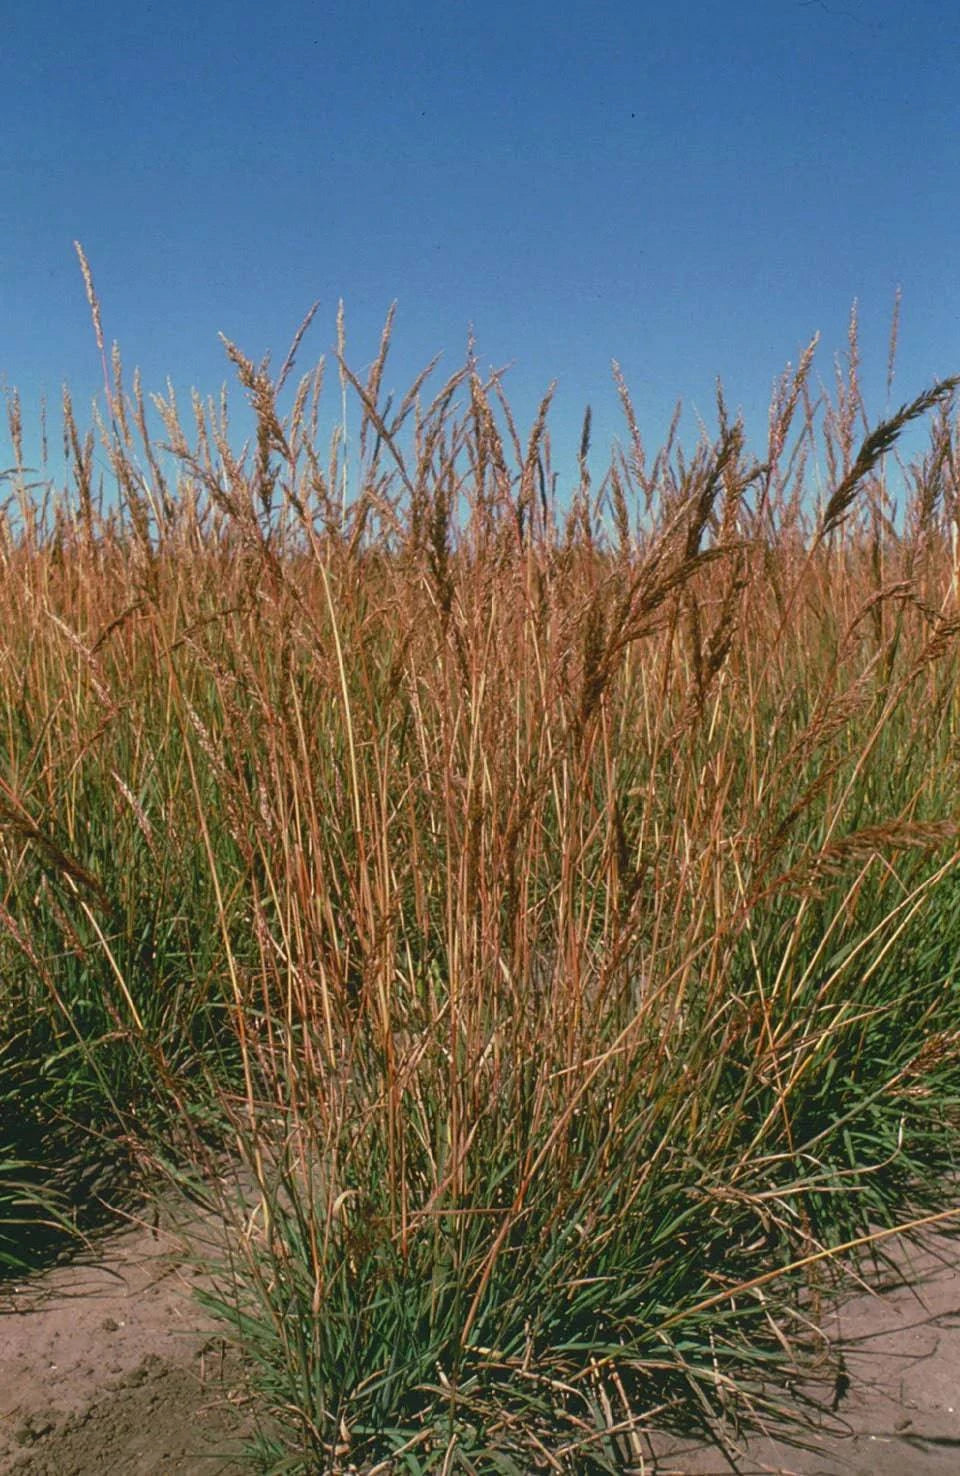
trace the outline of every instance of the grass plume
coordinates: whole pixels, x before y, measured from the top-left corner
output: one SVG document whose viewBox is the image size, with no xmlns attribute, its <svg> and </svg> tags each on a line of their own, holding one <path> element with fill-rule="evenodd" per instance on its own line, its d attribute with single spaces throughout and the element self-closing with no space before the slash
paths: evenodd
<svg viewBox="0 0 960 1476">
<path fill-rule="evenodd" d="M 91 1165 L 158 1167 L 217 1201 L 229 1242 L 215 1306 L 247 1356 L 265 1417 L 256 1457 L 264 1472 L 619 1471 L 639 1468 L 638 1442 L 649 1425 L 789 1416 L 781 1376 L 816 1345 L 809 1325 L 845 1258 L 854 1265 L 900 1221 L 949 1213 L 960 1069 L 958 756 L 954 378 L 917 397 L 854 444 L 859 400 L 854 376 L 822 416 L 807 389 L 814 344 L 776 389 L 764 461 L 753 460 L 718 396 L 718 437 L 684 458 L 675 439 L 650 459 L 620 371 L 614 370 L 629 440 L 597 483 L 587 411 L 567 509 L 555 493 L 546 394 L 528 436 L 515 425 L 499 375 L 483 381 L 473 359 L 430 392 L 431 365 L 396 408 L 381 392 L 393 318 L 364 380 L 347 367 L 340 318 L 338 374 L 358 427 L 359 483 L 344 498 L 344 411 L 328 458 L 316 439 L 323 367 L 292 379 L 311 312 L 278 374 L 224 343 L 258 426 L 245 452 L 231 445 L 226 403 L 193 402 L 185 424 L 171 391 L 149 403 L 113 353 L 108 421 L 83 434 L 63 401 L 73 488 L 34 508 L 19 455 L 0 529 L 0 848 L 0 1001 L 12 1026 L 0 1050 L 0 1109 L 10 1153 L 0 1183 L 0 1255 L 13 1255 L 26 1192 L 61 1207 Z M 900 530 L 876 515 L 883 458 L 907 424 L 934 410 L 933 447 Z M 813 460 L 835 467 L 834 490 L 816 519 L 804 479 Z M 113 480 L 107 507 L 94 479 L 104 465 Z"/>
</svg>

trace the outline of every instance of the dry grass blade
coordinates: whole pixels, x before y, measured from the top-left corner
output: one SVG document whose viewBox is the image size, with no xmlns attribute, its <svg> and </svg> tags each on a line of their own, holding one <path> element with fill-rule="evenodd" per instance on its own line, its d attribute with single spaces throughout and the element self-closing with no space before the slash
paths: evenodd
<svg viewBox="0 0 960 1476">
<path fill-rule="evenodd" d="M 956 778 L 960 659 L 950 529 L 959 459 L 946 379 L 853 446 L 862 408 L 852 319 L 849 370 L 823 420 L 837 488 L 817 526 L 806 472 L 816 443 L 808 351 L 775 391 L 765 463 L 752 461 L 718 391 L 718 435 L 684 454 L 676 417 L 664 448 L 649 458 L 617 367 L 630 447 L 592 479 L 589 411 L 569 468 L 553 469 L 547 392 L 526 432 L 497 373 L 481 378 L 474 356 L 435 387 L 422 373 L 395 408 L 383 391 L 392 309 L 371 370 L 352 373 L 338 315 L 339 402 L 330 450 L 320 447 L 322 368 L 300 378 L 288 412 L 278 402 L 314 311 L 310 310 L 280 371 L 224 345 L 257 422 L 249 446 L 234 445 L 227 400 L 154 398 L 165 444 L 155 445 L 138 376 L 128 400 L 114 356 L 114 423 L 99 425 L 114 487 L 98 489 L 95 441 L 63 401 L 72 487 L 1 528 L 0 639 L 0 1011 L 17 1025 L 0 1052 L 0 1114 L 18 1163 L 33 1158 L 58 1186 L 67 1161 L 120 1144 L 220 1205 L 228 1247 L 214 1306 L 252 1368 L 265 1417 L 254 1456 L 264 1471 L 533 1471 L 598 1476 L 637 1458 L 637 1430 L 668 1415 L 712 1428 L 730 1409 L 760 1418 L 757 1385 L 771 1386 L 815 1334 L 794 1315 L 805 1277 L 819 1307 L 828 1257 L 864 1253 L 896 1222 L 933 1223 L 945 1214 L 960 1092 Z M 939 408 L 930 460 L 915 468 L 902 527 L 878 488 L 863 519 L 848 517 L 856 493 L 909 420 Z M 27 436 L 13 401 L 14 460 Z"/>
<path fill-rule="evenodd" d="M 960 381 L 959 375 L 938 382 L 927 391 L 908 404 L 901 407 L 894 416 L 882 422 L 865 437 L 852 467 L 836 488 L 827 503 L 817 533 L 817 542 L 822 541 L 838 528 L 848 515 L 861 483 L 896 442 L 903 427 L 951 397 Z"/>
</svg>

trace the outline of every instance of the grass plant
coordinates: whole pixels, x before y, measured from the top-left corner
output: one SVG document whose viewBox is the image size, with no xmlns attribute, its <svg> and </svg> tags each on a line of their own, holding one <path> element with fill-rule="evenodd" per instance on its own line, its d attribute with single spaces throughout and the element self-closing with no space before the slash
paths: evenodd
<svg viewBox="0 0 960 1476">
<path fill-rule="evenodd" d="M 149 402 L 112 359 L 106 419 L 82 437 L 68 397 L 63 421 L 74 486 L 44 500 L 23 465 L 19 402 L 11 400 L 12 497 L 0 526 L 0 847 L 1 1115 L 11 1160 L 37 1162 L 33 1194 L 70 1193 L 109 1166 L 161 1166 L 213 1202 L 228 1231 L 214 1306 L 248 1357 L 265 1415 L 256 1468 L 271 1472 L 639 1472 L 644 1427 L 695 1424 L 725 1440 L 738 1422 L 792 1417 L 783 1377 L 822 1349 L 817 1320 L 844 1267 L 881 1253 L 891 1226 L 952 1214 L 960 1064 L 958 769 L 957 439 L 950 379 L 870 428 L 857 379 L 856 340 L 832 398 L 812 388 L 813 346 L 776 388 L 760 461 L 718 396 L 716 440 L 648 457 L 619 371 L 627 440 L 595 482 L 587 417 L 573 492 L 559 498 L 551 462 L 548 395 L 524 439 L 497 376 L 484 379 L 473 359 L 435 389 L 426 371 L 396 408 L 381 394 L 392 323 L 364 380 L 337 362 L 358 422 L 359 484 L 345 500 L 343 437 L 319 449 L 322 368 L 289 383 L 302 332 L 278 376 L 226 345 L 257 422 L 251 445 L 233 447 L 225 403 L 193 402 L 187 427 L 171 395 Z M 930 450 L 900 470 L 909 501 L 896 517 L 886 479 L 902 429 L 927 417 Z M 0 1256 L 16 1246 L 14 1200 L 0 1176 Z M 825 467 L 831 491 L 816 504 L 810 484 Z"/>
</svg>

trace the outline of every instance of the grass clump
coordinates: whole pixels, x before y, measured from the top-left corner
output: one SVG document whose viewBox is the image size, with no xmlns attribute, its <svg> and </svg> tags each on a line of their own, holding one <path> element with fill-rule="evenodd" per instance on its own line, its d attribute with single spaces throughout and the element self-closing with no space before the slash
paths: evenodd
<svg viewBox="0 0 960 1476">
<path fill-rule="evenodd" d="M 686 459 L 672 443 L 650 464 L 621 380 L 628 441 L 595 489 L 586 420 L 576 489 L 562 504 L 554 493 L 546 398 L 524 442 L 497 377 L 484 381 L 472 359 L 431 396 L 423 375 L 395 411 L 380 395 L 391 323 L 365 382 L 340 366 L 361 407 L 359 490 L 344 501 L 342 436 L 324 461 L 317 441 L 322 368 L 285 393 L 293 352 L 278 377 L 227 347 L 257 417 L 255 444 L 231 448 L 225 406 L 196 404 L 189 436 L 171 399 L 156 401 L 166 448 L 153 444 L 139 383 L 127 394 L 117 360 L 100 442 L 120 499 L 105 512 L 92 481 L 96 455 L 65 406 L 75 494 L 39 508 L 18 471 L 19 507 L 1 526 L 5 644 L 0 692 L 3 1008 L 13 1026 L 0 1063 L 3 1105 L 17 1160 L 47 1158 L 35 1192 L 63 1190 L 73 1158 L 102 1164 L 107 1149 L 166 1167 L 214 1199 L 229 1233 L 215 1305 L 251 1361 L 266 1418 L 256 1456 L 263 1471 L 622 1471 L 640 1465 L 645 1427 L 788 1417 L 782 1376 L 819 1349 L 818 1314 L 844 1259 L 855 1264 L 899 1222 L 950 1213 L 960 1070 L 957 763 L 954 380 L 941 383 L 857 440 L 856 354 L 834 404 L 812 398 L 812 348 L 775 392 L 764 460 L 753 460 L 720 398 L 718 438 Z M 895 522 L 884 467 L 905 424 L 932 414 L 931 451 L 906 472 L 912 498 Z M 820 457 L 836 489 L 813 511 L 808 469 Z M 32 1155 L 20 1104 L 33 1101 Z"/>
</svg>

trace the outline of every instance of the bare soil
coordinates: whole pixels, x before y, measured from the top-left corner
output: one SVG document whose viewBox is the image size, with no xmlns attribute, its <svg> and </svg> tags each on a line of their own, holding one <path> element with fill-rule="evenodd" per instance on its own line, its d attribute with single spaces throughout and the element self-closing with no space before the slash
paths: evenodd
<svg viewBox="0 0 960 1476">
<path fill-rule="evenodd" d="M 0 1283 L 0 1472 L 36 1476 L 234 1476 L 251 1471 L 240 1459 L 243 1437 L 252 1424 L 241 1369 L 190 1294 L 196 1279 L 186 1262 L 183 1240 L 170 1227 L 135 1225 L 76 1260 L 20 1282 Z"/>
<path fill-rule="evenodd" d="M 798 1392 L 811 1400 L 809 1424 L 791 1444 L 755 1436 L 740 1441 L 733 1430 L 717 1429 L 717 1443 L 711 1448 L 663 1439 L 647 1442 L 644 1463 L 634 1467 L 653 1476 L 761 1476 L 761 1472 L 785 1476 L 957 1476 L 960 1471 L 960 1240 L 941 1234 L 926 1236 L 922 1247 L 902 1245 L 889 1252 L 897 1270 L 875 1290 L 853 1296 L 831 1314 L 824 1327 L 835 1351 L 842 1353 L 842 1377 L 826 1383 L 811 1379 L 797 1384 Z"/>
<path fill-rule="evenodd" d="M 28 1476 L 248 1476 L 251 1468 L 241 1460 L 242 1437 L 252 1431 L 252 1404 L 244 1389 L 242 1370 L 190 1294 L 198 1278 L 188 1265 L 180 1232 L 137 1224 L 101 1244 L 95 1253 L 22 1282 L 0 1285 L 0 1472 Z M 907 1286 L 891 1280 L 877 1292 L 856 1295 L 832 1316 L 827 1331 L 842 1350 L 849 1385 L 807 1383 L 801 1390 L 822 1407 L 801 1436 L 806 1448 L 758 1438 L 740 1442 L 734 1430 L 718 1428 L 711 1448 L 656 1436 L 624 1452 L 624 1471 L 647 1476 L 756 1476 L 770 1472 L 806 1476 L 956 1476 L 960 1469 L 960 1241 L 931 1235 L 922 1250 L 902 1246 L 895 1256 Z"/>
</svg>

